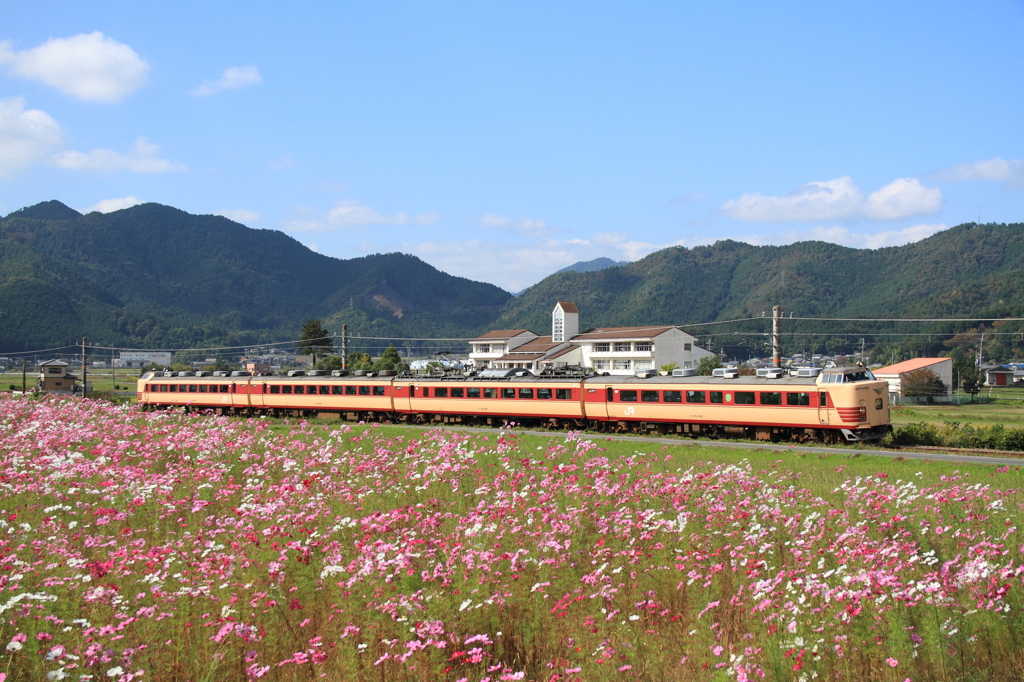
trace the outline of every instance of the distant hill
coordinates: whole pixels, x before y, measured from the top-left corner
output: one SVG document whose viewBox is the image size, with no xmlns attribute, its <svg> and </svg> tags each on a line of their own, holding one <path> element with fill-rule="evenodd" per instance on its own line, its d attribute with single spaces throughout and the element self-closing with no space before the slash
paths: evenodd
<svg viewBox="0 0 1024 682">
<path fill-rule="evenodd" d="M 560 274 L 566 272 L 590 272 L 602 270 L 610 267 L 614 267 L 624 265 L 629 261 L 615 261 L 609 258 L 603 257 L 587 261 L 580 261 L 559 270 L 552 274 Z"/>
<path fill-rule="evenodd" d="M 396 253 L 341 260 L 317 254 L 282 232 L 252 229 L 219 216 L 194 215 L 152 202 L 107 214 L 82 215 L 55 200 L 17 211 L 0 221 L 0 350 L 17 350 L 64 345 L 86 336 L 98 344 L 147 347 L 190 347 L 296 338 L 302 321 L 320 316 L 334 332 L 346 321 L 364 336 L 464 336 L 476 333 L 496 318 L 511 295 L 497 287 L 445 274 L 413 256 Z"/>
</svg>

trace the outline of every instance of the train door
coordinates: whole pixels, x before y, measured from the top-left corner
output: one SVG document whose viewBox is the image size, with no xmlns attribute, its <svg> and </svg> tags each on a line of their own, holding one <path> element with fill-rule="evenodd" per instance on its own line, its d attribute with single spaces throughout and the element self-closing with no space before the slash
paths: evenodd
<svg viewBox="0 0 1024 682">
<path fill-rule="evenodd" d="M 819 390 L 818 393 L 818 419 L 820 424 L 826 425 L 830 423 L 829 417 L 828 392 Z"/>
<path fill-rule="evenodd" d="M 265 403 L 264 394 L 266 390 L 266 383 L 261 383 L 258 384 L 254 383 L 250 385 L 250 406 L 261 409 L 265 407 Z"/>
</svg>

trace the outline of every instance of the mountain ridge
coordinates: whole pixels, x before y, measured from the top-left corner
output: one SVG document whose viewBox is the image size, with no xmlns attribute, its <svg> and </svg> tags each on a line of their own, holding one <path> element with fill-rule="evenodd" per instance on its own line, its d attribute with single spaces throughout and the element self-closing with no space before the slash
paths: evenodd
<svg viewBox="0 0 1024 682">
<path fill-rule="evenodd" d="M 466 338 L 494 328 L 527 328 L 545 334 L 555 300 L 573 300 L 580 309 L 580 328 L 677 323 L 703 333 L 706 344 L 756 354 L 762 349 L 764 324 L 756 319 L 778 305 L 797 318 L 1024 317 L 1024 224 L 959 225 L 909 245 L 868 250 L 815 241 L 779 246 L 757 246 L 729 240 L 692 248 L 669 247 L 632 262 L 590 271 L 554 273 L 515 297 L 495 286 L 445 274 L 414 256 L 396 253 L 339 259 L 317 254 L 283 232 L 250 228 L 219 216 L 198 216 L 157 204 L 144 204 L 107 214 L 83 215 L 54 200 L 16 211 L 0 220 L 0 351 L 59 346 L 87 336 L 101 344 L 136 347 L 221 346 L 294 339 L 303 320 L 319 316 L 332 331 L 344 324 L 363 337 L 414 338 Z M 784 340 L 788 347 L 822 349 L 851 342 L 835 340 L 844 335 L 912 332 L 909 325 L 833 321 L 824 337 L 815 322 L 796 319 L 785 326 L 800 337 Z M 912 328 L 914 333 L 940 335 L 926 341 L 897 339 L 923 353 L 943 352 L 948 334 L 994 328 L 983 323 L 936 323 Z M 1024 327 L 1018 322 L 1000 322 L 1000 333 L 985 345 L 1005 355 L 1024 354 Z M 753 321 L 728 328 L 734 339 L 702 324 L 752 317 Z"/>
</svg>

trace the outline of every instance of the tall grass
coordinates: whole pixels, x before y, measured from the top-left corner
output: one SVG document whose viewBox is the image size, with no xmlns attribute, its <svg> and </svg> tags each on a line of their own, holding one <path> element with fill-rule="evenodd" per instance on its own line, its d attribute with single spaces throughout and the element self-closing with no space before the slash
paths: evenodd
<svg viewBox="0 0 1024 682">
<path fill-rule="evenodd" d="M 751 455 L 684 446 L 638 446 L 568 437 L 548 439 L 504 431 L 477 436 L 299 422 L 282 434 L 261 420 L 245 422 L 176 413 L 149 414 L 99 401 L 0 399 L 0 672 L 9 679 L 328 680 L 574 680 L 807 679 L 905 680 L 1013 679 L 1022 664 L 1021 470 L 963 466 L 959 471 L 885 460 L 799 457 L 785 451 Z"/>
</svg>

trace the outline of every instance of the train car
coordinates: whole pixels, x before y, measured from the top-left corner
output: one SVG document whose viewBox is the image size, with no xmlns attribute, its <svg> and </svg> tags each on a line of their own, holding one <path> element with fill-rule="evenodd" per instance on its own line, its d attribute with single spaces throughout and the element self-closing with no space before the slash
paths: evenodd
<svg viewBox="0 0 1024 682">
<path fill-rule="evenodd" d="M 399 377 L 394 381 L 395 409 L 407 421 L 414 423 L 456 423 L 500 426 L 508 421 L 559 428 L 585 428 L 586 420 L 582 402 L 582 377 L 540 377 L 525 375 L 501 377 Z"/>
<path fill-rule="evenodd" d="M 393 418 L 392 387 L 393 376 L 371 375 L 328 376 L 324 373 L 307 374 L 295 372 L 288 376 L 252 376 L 242 372 L 232 372 L 230 376 L 212 376 L 207 373 L 178 372 L 172 375 L 153 373 L 145 374 L 138 385 L 139 404 L 149 407 L 182 407 L 188 410 L 215 410 L 222 414 L 338 418 L 353 420 L 387 420 Z"/>
<path fill-rule="evenodd" d="M 145 373 L 138 383 L 138 403 L 144 407 L 157 406 L 175 406 L 190 409 L 213 409 L 226 414 L 248 405 L 247 385 L 249 377 L 237 372 L 232 376 L 219 372 L 216 377 L 207 372 L 176 372 L 154 373 Z"/>
<path fill-rule="evenodd" d="M 775 441 L 797 441 L 820 440 L 826 442 L 877 440 L 889 431 L 888 387 L 861 367 L 828 368 L 815 377 L 784 374 L 761 376 L 719 376 L 593 377 L 585 382 L 585 406 L 591 429 L 610 431 L 641 431 L 709 436 L 727 436 Z"/>
<path fill-rule="evenodd" d="M 138 383 L 139 402 L 144 408 L 181 407 L 187 410 L 215 410 L 222 414 L 341 418 L 348 420 L 499 425 L 510 422 L 559 428 L 588 428 L 601 431 L 670 433 L 712 437 L 731 436 L 773 441 L 864 441 L 882 438 L 889 430 L 888 386 L 860 367 L 828 368 L 816 376 L 795 376 L 782 372 L 753 377 L 724 373 L 714 377 L 680 376 L 623 377 L 619 376 L 427 376 L 359 375 L 331 376 L 318 372 L 294 372 L 289 376 L 250 376 L 245 373 L 147 373 Z"/>
</svg>

